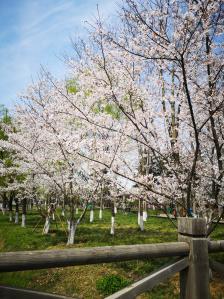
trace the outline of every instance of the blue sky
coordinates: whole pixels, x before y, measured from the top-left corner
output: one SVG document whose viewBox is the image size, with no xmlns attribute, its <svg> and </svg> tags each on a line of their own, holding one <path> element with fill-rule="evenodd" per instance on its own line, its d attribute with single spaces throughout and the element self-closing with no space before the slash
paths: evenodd
<svg viewBox="0 0 224 299">
<path fill-rule="evenodd" d="M 116 14 L 118 0 L 0 0 L 0 99 L 0 103 L 5 105 L 11 108 L 16 100 L 19 93 L 23 91 L 33 78 L 35 79 L 42 64 L 55 75 L 59 77 L 63 77 L 65 73 L 65 67 L 60 59 L 63 54 L 72 52 L 70 38 L 84 37 L 86 35 L 85 22 L 93 19 L 96 14 L 96 5 L 99 4 L 101 13 L 106 19 Z"/>
</svg>

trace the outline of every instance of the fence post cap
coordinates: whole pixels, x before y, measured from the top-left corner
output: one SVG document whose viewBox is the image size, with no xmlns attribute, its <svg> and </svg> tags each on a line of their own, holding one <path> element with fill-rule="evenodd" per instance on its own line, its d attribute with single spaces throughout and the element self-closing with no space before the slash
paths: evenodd
<svg viewBox="0 0 224 299">
<path fill-rule="evenodd" d="M 202 237 L 206 236 L 207 232 L 206 220 L 203 218 L 193 218 L 183 217 L 179 217 L 178 220 L 178 233 L 182 235 L 190 236 L 195 237 Z"/>
</svg>

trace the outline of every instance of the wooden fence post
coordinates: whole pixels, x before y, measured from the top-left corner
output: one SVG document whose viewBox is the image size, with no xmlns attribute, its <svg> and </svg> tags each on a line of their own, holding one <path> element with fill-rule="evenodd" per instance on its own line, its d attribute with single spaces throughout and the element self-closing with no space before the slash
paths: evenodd
<svg viewBox="0 0 224 299">
<path fill-rule="evenodd" d="M 209 268 L 208 245 L 208 241 L 206 237 L 207 228 L 205 219 L 199 218 L 191 218 L 180 217 L 178 220 L 178 240 L 182 242 L 184 241 L 189 243 L 190 248 L 189 259 L 189 267 L 186 269 L 180 272 L 180 299 L 210 299 L 209 278 Z"/>
</svg>

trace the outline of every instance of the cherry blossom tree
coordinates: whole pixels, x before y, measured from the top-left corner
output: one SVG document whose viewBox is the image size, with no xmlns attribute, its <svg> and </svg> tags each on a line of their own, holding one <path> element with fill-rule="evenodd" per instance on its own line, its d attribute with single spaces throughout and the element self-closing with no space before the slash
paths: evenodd
<svg viewBox="0 0 224 299">
<path fill-rule="evenodd" d="M 29 87 L 26 94 L 22 97 L 23 103 L 17 108 L 16 121 L 17 133 L 13 132 L 9 135 L 9 142 L 20 158 L 21 162 L 21 170 L 29 175 L 35 174 L 40 184 L 48 190 L 49 186 L 54 185 L 63 202 L 69 206 L 69 233 L 68 244 L 73 244 L 76 228 L 85 214 L 87 203 L 80 217 L 75 219 L 80 195 L 84 198 L 86 203 L 98 201 L 98 192 L 102 179 L 102 173 L 106 171 L 107 181 L 113 186 L 111 194 L 112 212 L 111 232 L 114 233 L 115 210 L 114 199 L 119 194 L 117 186 L 139 200 L 139 224 L 143 231 L 143 204 L 150 203 L 166 210 L 167 205 L 174 205 L 178 210 L 181 206 L 187 212 L 187 216 L 207 217 L 209 235 L 213 218 L 221 219 L 223 215 L 224 177 L 223 161 L 224 149 L 224 136 L 222 127 L 224 122 L 223 77 L 223 51 L 222 38 L 223 6 L 221 1 L 189 1 L 147 0 L 141 1 L 125 0 L 120 12 L 119 27 L 111 28 L 104 24 L 100 14 L 96 23 L 92 25 L 88 42 L 74 43 L 75 53 L 73 57 L 66 59 L 70 70 L 67 80 L 57 80 L 44 70 L 40 81 Z M 133 185 L 138 190 L 133 195 Z M 220 207 L 220 215 L 215 211 Z"/>
<path fill-rule="evenodd" d="M 75 59 L 69 61 L 80 90 L 76 92 L 77 97 L 89 90 L 86 96 L 93 111 L 84 112 L 81 118 L 105 133 L 109 140 L 109 135 L 120 141 L 112 143 L 118 145 L 116 156 L 110 156 L 111 160 L 91 155 L 86 158 L 104 165 L 120 176 L 131 180 L 144 188 L 148 200 L 160 203 L 174 203 L 185 208 L 190 217 L 192 213 L 205 216 L 210 209 L 210 217 L 206 216 L 210 224 L 212 214 L 218 205 L 223 206 L 223 71 L 222 31 L 223 9 L 221 1 L 156 1 L 139 1 L 126 0 L 120 14 L 121 25 L 115 30 L 108 30 L 99 18 L 92 33 L 90 44 L 75 45 L 80 63 Z M 128 149 L 128 143 L 139 149 L 139 159 L 142 170 L 137 173 L 135 164 L 130 174 L 125 171 L 124 162 L 128 165 L 126 156 L 122 155 Z M 102 150 L 101 144 L 97 143 L 97 151 Z"/>
<path fill-rule="evenodd" d="M 7 143 L 8 147 L 14 148 L 21 161 L 20 167 L 29 179 L 25 182 L 29 185 L 35 179 L 35 186 L 31 187 L 33 194 L 38 193 L 38 186 L 45 190 L 45 197 L 50 199 L 44 210 L 42 204 L 38 205 L 38 209 L 40 213 L 45 219 L 45 223 L 43 233 L 48 233 L 50 226 L 50 220 L 54 215 L 52 207 L 56 205 L 57 201 L 57 194 L 63 198 L 63 202 L 69 209 L 67 214 L 68 218 L 68 229 L 69 231 L 68 244 L 73 244 L 76 228 L 84 216 L 86 211 L 88 201 L 90 200 L 90 190 L 94 191 L 97 187 L 95 183 L 90 179 L 91 167 L 82 161 L 76 152 L 77 148 L 82 148 L 82 141 L 84 137 L 74 116 L 69 116 L 66 112 L 66 117 L 62 115 L 68 108 L 61 95 L 44 77 L 41 81 L 34 85 L 29 87 L 26 94 L 23 95 L 23 104 L 17 107 L 17 111 L 15 115 L 15 122 L 18 127 L 18 132 L 9 131 L 9 140 Z M 75 210 L 78 205 L 80 195 L 84 200 L 85 205 L 81 216 L 75 219 Z"/>
</svg>

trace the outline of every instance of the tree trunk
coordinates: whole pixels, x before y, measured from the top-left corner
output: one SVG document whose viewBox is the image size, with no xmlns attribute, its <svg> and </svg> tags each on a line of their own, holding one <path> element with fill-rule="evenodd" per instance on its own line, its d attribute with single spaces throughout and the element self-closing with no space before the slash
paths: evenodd
<svg viewBox="0 0 224 299">
<path fill-rule="evenodd" d="M 65 215 L 65 210 L 66 209 L 62 208 L 61 215 L 62 216 L 64 217 Z"/>
<path fill-rule="evenodd" d="M 113 235 L 115 234 L 115 211 L 114 206 L 113 204 L 111 211 L 112 211 L 111 220 L 111 227 L 110 234 Z"/>
<path fill-rule="evenodd" d="M 27 204 L 27 200 L 28 199 L 24 198 L 22 200 L 22 221 L 21 226 L 24 227 L 26 226 L 26 214 Z"/>
<path fill-rule="evenodd" d="M 102 208 L 100 206 L 99 215 L 99 219 L 102 220 Z"/>
<path fill-rule="evenodd" d="M 13 211 L 9 211 L 9 221 L 12 222 L 13 220 Z"/>
<path fill-rule="evenodd" d="M 139 198 L 138 211 L 138 224 L 140 227 L 140 207 L 141 205 L 140 200 Z"/>
<path fill-rule="evenodd" d="M 139 224 L 141 232 L 142 231 L 144 231 L 144 227 L 143 214 L 143 202 L 144 201 L 140 200 L 140 214 L 139 212 L 140 216 L 140 220 L 139 218 L 140 222 L 140 224 Z"/>
<path fill-rule="evenodd" d="M 71 245 L 74 244 L 74 241 L 77 227 L 84 217 L 87 210 L 87 204 L 85 208 L 84 209 L 84 210 L 81 215 L 76 222 L 76 223 L 74 222 L 73 218 L 69 221 L 68 222 L 68 229 L 69 233 L 68 238 L 67 245 Z M 74 216 L 73 214 L 72 217 Z"/>
<path fill-rule="evenodd" d="M 147 221 L 147 216 L 148 218 L 147 214 L 147 211 L 143 211 L 143 220 L 144 222 Z"/>
<path fill-rule="evenodd" d="M 21 227 L 26 227 L 26 214 L 22 214 L 22 218 Z"/>
<path fill-rule="evenodd" d="M 26 214 L 22 214 L 22 220 L 21 227 L 26 227 Z"/>
<path fill-rule="evenodd" d="M 102 209 L 103 211 L 103 199 L 102 194 L 101 192 L 100 199 L 100 206 L 99 215 L 99 219 L 102 220 L 102 216 L 103 212 Z"/>
<path fill-rule="evenodd" d="M 220 207 L 219 205 L 218 210 L 219 217 L 222 215 L 223 211 L 223 207 L 221 205 Z"/>
<path fill-rule="evenodd" d="M 94 212 L 93 208 L 91 208 L 90 213 L 90 222 L 91 224 L 94 220 Z"/>
<path fill-rule="evenodd" d="M 79 223 L 79 218 L 76 223 L 75 225 L 74 220 L 70 220 L 69 223 L 69 231 L 67 245 L 73 245 L 74 243 L 75 235 L 77 226 Z"/>
<path fill-rule="evenodd" d="M 19 203 L 18 199 L 15 199 L 16 208 L 15 223 L 16 224 L 20 223 L 19 222 Z"/>
<path fill-rule="evenodd" d="M 143 203 L 144 207 L 143 214 L 143 221 L 147 221 L 148 216 L 147 211 L 147 206 L 145 200 Z"/>
<path fill-rule="evenodd" d="M 19 212 L 16 212 L 15 215 L 15 224 L 18 224 L 19 222 Z"/>
<path fill-rule="evenodd" d="M 48 234 L 49 233 L 50 225 L 50 218 L 48 215 L 45 220 L 45 224 L 43 230 L 43 234 Z"/>
<path fill-rule="evenodd" d="M 9 199 L 8 208 L 9 206 L 9 221 L 12 222 L 13 221 L 13 217 L 12 202 L 12 196 L 10 196 Z"/>
<path fill-rule="evenodd" d="M 2 208 L 2 212 L 4 216 L 5 214 L 5 212 L 7 204 L 7 199 L 3 194 L 3 199 Z"/>
</svg>

